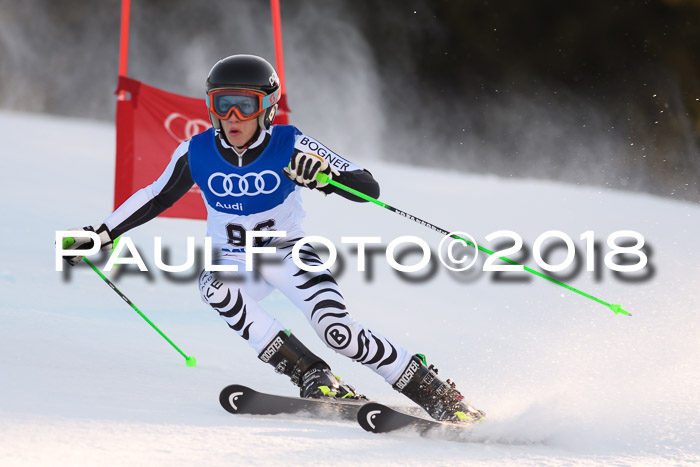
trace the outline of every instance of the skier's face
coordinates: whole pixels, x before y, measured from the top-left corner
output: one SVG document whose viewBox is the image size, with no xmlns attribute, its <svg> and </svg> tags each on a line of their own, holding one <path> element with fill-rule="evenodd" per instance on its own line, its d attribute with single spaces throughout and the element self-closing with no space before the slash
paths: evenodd
<svg viewBox="0 0 700 467">
<path fill-rule="evenodd" d="M 240 147 L 246 144 L 254 135 L 258 127 L 258 119 L 254 118 L 249 120 L 240 120 L 233 111 L 230 118 L 225 120 L 221 120 L 222 129 L 229 143 L 236 147 Z"/>
</svg>

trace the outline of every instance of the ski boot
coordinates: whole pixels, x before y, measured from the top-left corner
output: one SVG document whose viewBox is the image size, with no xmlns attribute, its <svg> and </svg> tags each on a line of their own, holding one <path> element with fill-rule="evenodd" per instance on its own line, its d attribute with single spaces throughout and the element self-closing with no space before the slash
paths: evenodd
<svg viewBox="0 0 700 467">
<path fill-rule="evenodd" d="M 276 372 L 290 377 L 292 383 L 300 388 L 300 398 L 319 398 L 326 397 L 339 399 L 362 400 L 367 398 L 365 396 L 356 394 L 354 388 L 343 381 L 332 373 L 328 364 L 309 350 L 295 336 L 284 331 L 280 332 L 257 358 L 275 367 Z"/>
<path fill-rule="evenodd" d="M 485 417 L 485 413 L 475 408 L 465 401 L 463 395 L 455 388 L 455 383 L 448 379 L 444 382 L 437 377 L 438 370 L 432 365 L 427 368 L 424 355 L 418 354 L 413 356 L 407 367 L 393 386 L 394 389 L 403 394 L 423 408 L 434 419 L 440 421 L 465 422 L 477 422 Z"/>
</svg>

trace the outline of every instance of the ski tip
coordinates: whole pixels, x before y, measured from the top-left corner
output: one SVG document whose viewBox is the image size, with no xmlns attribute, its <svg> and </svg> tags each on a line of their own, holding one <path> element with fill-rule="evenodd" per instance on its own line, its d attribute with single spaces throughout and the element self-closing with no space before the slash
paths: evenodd
<svg viewBox="0 0 700 467">
<path fill-rule="evenodd" d="M 376 403 L 369 402 L 363 405 L 357 413 L 357 420 L 363 429 L 368 432 L 377 433 L 381 432 L 381 429 L 376 426 L 376 417 L 381 414 L 385 407 Z"/>
<path fill-rule="evenodd" d="M 186 366 L 191 367 L 195 367 L 197 363 L 197 361 L 195 357 L 193 356 L 187 356 L 186 359 Z"/>
<path fill-rule="evenodd" d="M 244 405 L 247 398 L 245 396 L 253 392 L 255 392 L 245 386 L 234 384 L 226 387 L 220 392 L 219 399 L 221 406 L 228 412 L 234 414 L 242 413 L 241 412 L 242 405 Z"/>
</svg>

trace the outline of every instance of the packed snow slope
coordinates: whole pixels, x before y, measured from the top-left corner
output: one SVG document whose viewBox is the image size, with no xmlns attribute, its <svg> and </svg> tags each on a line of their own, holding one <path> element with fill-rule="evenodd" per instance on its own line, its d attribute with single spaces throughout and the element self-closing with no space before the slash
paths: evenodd
<svg viewBox="0 0 700 467">
<path fill-rule="evenodd" d="M 380 236 L 384 246 L 400 235 L 418 235 L 436 249 L 440 235 L 376 206 L 305 191 L 307 234 L 322 235 L 335 243 L 346 264 L 338 280 L 354 317 L 414 352 L 422 352 L 488 416 L 462 444 L 418 437 L 409 433 L 385 436 L 367 434 L 353 423 L 294 417 L 232 416 L 219 407 L 217 397 L 222 387 L 234 382 L 287 395 L 296 394 L 291 384 L 265 364 L 199 299 L 195 271 L 178 283 L 153 267 L 150 274 L 124 273 L 116 284 L 186 352 L 198 358 L 197 368 L 186 367 L 182 358 L 86 266 L 71 269 L 69 278 L 55 271 L 54 231 L 101 222 L 111 211 L 114 170 L 114 131 L 110 125 L 48 116 L 0 113 L 2 127 L 0 311 L 0 465 L 304 465 L 324 463 L 425 465 L 690 464 L 700 461 L 700 381 L 699 356 L 700 206 L 644 195 L 548 182 L 468 175 L 385 164 L 368 154 L 346 155 L 370 169 L 382 185 L 382 200 L 444 228 L 468 232 L 487 247 L 486 235 L 504 228 L 519 233 L 530 248 L 542 232 L 559 229 L 572 237 L 585 267 L 584 231 L 592 231 L 604 254 L 606 237 L 617 230 L 638 230 L 651 248 L 648 266 L 638 282 L 622 281 L 601 263 L 595 272 L 572 273 L 566 282 L 609 303 L 621 303 L 633 316 L 616 315 L 604 306 L 544 280 L 521 273 L 504 276 L 521 281 L 503 282 L 476 267 L 469 274 L 450 274 L 441 266 L 429 280 L 402 280 L 379 254 L 374 257 L 371 276 L 356 271 L 357 258 L 340 240 L 340 236 Z M 393 404 L 408 403 L 375 373 L 328 350 L 284 297 L 274 292 L 263 302 L 272 313 L 333 365 L 333 370 L 371 398 Z M 172 252 L 172 264 L 183 262 L 186 236 L 195 236 L 200 247 L 206 230 L 203 221 L 158 219 L 129 233 L 148 265 L 153 266 L 153 236 L 160 236 Z M 532 254 L 516 257 L 534 267 Z M 410 255 L 403 262 L 416 263 L 418 255 Z"/>
</svg>

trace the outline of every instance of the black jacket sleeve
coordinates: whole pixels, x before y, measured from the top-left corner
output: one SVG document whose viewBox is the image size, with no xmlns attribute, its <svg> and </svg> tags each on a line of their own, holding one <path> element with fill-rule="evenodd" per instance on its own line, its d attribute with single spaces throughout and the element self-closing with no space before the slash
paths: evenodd
<svg viewBox="0 0 700 467">
<path fill-rule="evenodd" d="M 339 183 L 349 187 L 375 199 L 379 197 L 380 193 L 380 186 L 369 171 L 365 169 L 360 170 L 344 171 L 332 178 Z M 319 190 L 327 194 L 334 193 L 349 200 L 357 202 L 367 202 L 367 201 L 344 190 L 335 187 L 329 184 Z"/>
<path fill-rule="evenodd" d="M 176 160 L 172 170 L 162 176 L 168 176 L 167 180 L 162 189 L 136 209 L 118 222 L 118 224 L 110 229 L 110 234 L 113 239 L 132 229 L 153 219 L 170 207 L 183 196 L 194 184 L 189 167 L 188 158 L 188 153 L 185 153 Z"/>
</svg>

